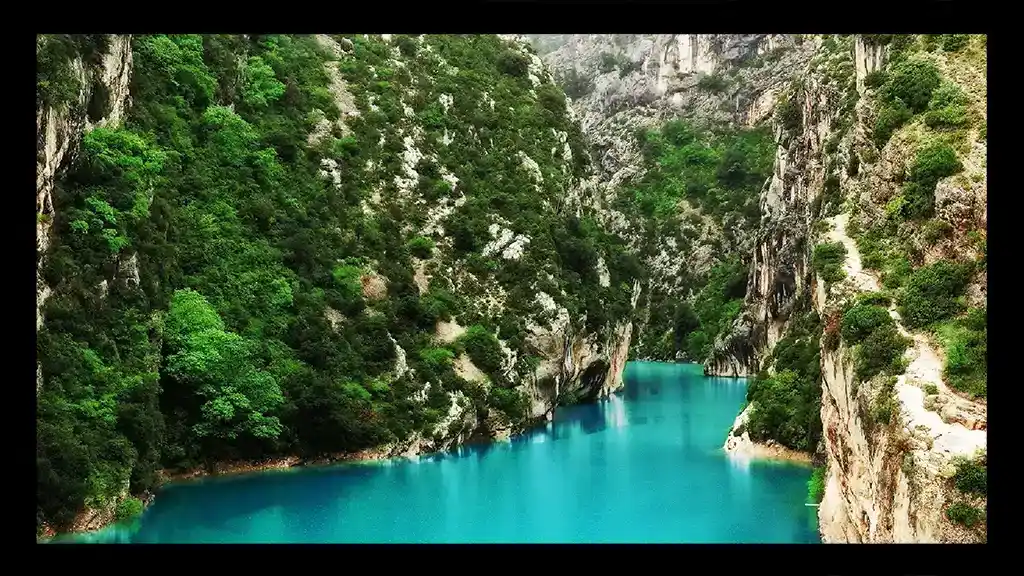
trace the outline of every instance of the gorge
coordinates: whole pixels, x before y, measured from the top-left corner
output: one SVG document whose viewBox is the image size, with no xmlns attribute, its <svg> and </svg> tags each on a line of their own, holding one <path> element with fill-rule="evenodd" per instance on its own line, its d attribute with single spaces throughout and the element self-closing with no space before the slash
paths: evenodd
<svg viewBox="0 0 1024 576">
<path fill-rule="evenodd" d="M 82 532 L 138 516 L 159 485 L 170 479 L 241 469 L 441 452 L 469 443 L 513 438 L 510 451 L 533 436 L 524 429 L 566 426 L 561 413 L 616 404 L 627 360 L 701 363 L 707 375 L 749 378 L 745 407 L 693 435 L 718 434 L 717 450 L 813 460 L 820 535 L 823 542 L 959 542 L 984 540 L 986 477 L 986 44 L 983 35 L 899 35 L 229 36 L 50 35 L 37 39 L 37 533 Z M 646 541 L 642 527 L 635 534 L 590 534 L 590 541 Z M 695 534 L 647 535 L 647 541 L 703 541 Z M 809 541 L 806 537 L 738 536 L 736 541 Z M 792 516 L 805 515 L 803 477 Z M 594 463 L 551 452 L 584 468 Z"/>
</svg>

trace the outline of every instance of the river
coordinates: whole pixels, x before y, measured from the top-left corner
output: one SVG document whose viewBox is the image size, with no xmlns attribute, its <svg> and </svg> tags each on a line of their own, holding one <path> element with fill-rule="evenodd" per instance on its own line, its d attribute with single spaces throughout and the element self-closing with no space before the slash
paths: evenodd
<svg viewBox="0 0 1024 576">
<path fill-rule="evenodd" d="M 131 531 L 115 527 L 100 534 L 75 537 L 76 541 L 126 541 L 146 543 L 341 543 L 345 542 L 436 543 L 452 542 L 707 543 L 818 543 L 815 508 L 805 506 L 810 468 L 796 464 L 734 461 L 720 449 L 746 394 L 746 380 L 704 377 L 699 365 L 632 362 L 627 365 L 624 391 L 600 403 L 559 409 L 552 423 L 503 443 L 465 447 L 446 454 L 406 460 L 277 471 L 188 482 L 165 487 Z"/>
</svg>

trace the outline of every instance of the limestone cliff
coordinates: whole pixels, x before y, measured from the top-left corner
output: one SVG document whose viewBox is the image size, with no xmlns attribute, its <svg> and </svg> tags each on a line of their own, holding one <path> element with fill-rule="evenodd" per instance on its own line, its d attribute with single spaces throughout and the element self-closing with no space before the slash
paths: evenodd
<svg viewBox="0 0 1024 576">
<path fill-rule="evenodd" d="M 812 39 L 816 54 L 782 95 L 774 122 L 779 145 L 773 178 L 762 194 L 762 220 L 754 250 L 744 310 L 729 334 L 719 339 L 706 373 L 749 376 L 769 367 L 773 349 L 791 328 L 793 305 L 808 297 L 826 329 L 821 342 L 821 447 L 827 478 L 819 513 L 822 536 L 825 542 L 964 542 L 985 539 L 976 511 L 985 498 L 953 487 L 952 477 L 977 457 L 984 467 L 986 415 L 983 386 L 968 394 L 952 386 L 949 352 L 964 355 L 961 327 L 964 305 L 985 312 L 984 238 L 986 185 L 985 164 L 984 38 L 943 37 L 941 50 L 932 37 L 858 37 Z M 884 347 L 866 353 L 864 343 L 845 341 L 844 314 L 856 305 L 884 304 L 899 336 L 886 336 L 898 348 L 905 341 L 907 352 L 879 372 L 863 354 L 884 354 Z M 897 309 L 917 310 L 920 286 L 936 281 L 932 271 L 964 268 L 972 272 L 944 288 L 951 298 L 967 283 L 961 305 L 949 305 L 946 317 L 930 311 L 930 334 L 915 314 L 916 329 L 908 328 Z M 924 117 L 903 111 L 890 138 L 882 135 L 891 101 L 901 75 L 918 75 L 935 93 Z M 934 168 L 934 215 L 928 220 L 927 206 L 915 214 L 905 208 L 933 155 L 947 168 Z M 744 428 L 751 405 L 738 419 L 724 447 L 732 452 L 750 448 Z M 816 247 L 831 247 L 841 255 L 841 269 L 829 269 L 823 249 L 820 263 L 811 266 Z M 898 50 L 899 68 L 887 66 L 891 50 Z M 870 268 L 860 251 L 870 247 Z"/>
<path fill-rule="evenodd" d="M 505 357 L 500 370 L 530 401 L 529 416 L 533 419 L 550 419 L 556 404 L 570 398 L 596 398 L 621 388 L 625 356 L 628 351 L 632 328 L 632 318 L 617 318 L 597 332 L 583 327 L 582 318 L 573 318 L 562 302 L 567 296 L 564 288 L 553 294 L 538 290 L 526 316 L 526 347 L 511 348 L 499 330 L 498 336 Z M 472 270 L 451 251 L 451 233 L 445 231 L 446 218 L 463 206 L 467 198 L 463 195 L 427 208 L 427 222 L 420 232 L 442 235 L 437 256 L 415 262 L 418 289 L 422 295 L 432 286 L 450 286 L 453 292 L 469 296 L 465 316 L 496 315 L 512 314 L 507 287 Z M 386 450 L 390 454 L 412 454 L 446 449 L 474 437 L 505 439 L 518 428 L 492 409 L 486 414 L 478 413 L 465 396 L 457 393 L 451 395 L 448 413 L 435 429 L 433 437 L 415 435 Z M 510 265 L 531 257 L 531 237 L 515 231 L 518 226 L 499 214 L 493 214 L 488 231 L 489 239 L 482 254 Z M 459 196 L 461 183 L 453 173 L 458 169 L 440 162 L 440 153 L 407 113 L 408 129 L 413 136 L 404 141 L 407 163 L 403 177 L 414 183 L 427 160 L 439 161 L 442 176 Z M 536 89 L 552 81 L 551 74 L 521 38 L 509 37 L 504 41 L 528 62 L 529 80 Z M 520 150 L 521 167 L 539 191 L 545 179 L 566 178 L 562 175 L 543 171 L 534 160 Z M 457 371 L 467 380 L 489 387 L 492 378 L 480 371 L 466 355 L 457 358 Z M 344 106 L 352 116 L 372 113 L 372 109 L 360 109 L 342 81 L 335 80 L 331 88 L 337 102 L 349 103 Z M 465 330 L 458 317 L 438 325 L 436 332 L 439 343 L 453 343 Z M 562 146 L 555 152 L 564 174 L 570 171 L 574 160 L 566 133 L 551 129 Z M 325 34 L 316 37 L 338 60 L 352 56 L 352 46 L 334 40 Z M 427 203 L 404 184 L 399 197 L 387 200 L 413 208 Z M 467 95 L 441 94 L 439 100 L 445 111 L 464 106 Z M 386 201 L 376 194 L 363 208 L 370 213 L 385 209 Z M 391 46 L 393 65 L 403 67 L 404 53 Z M 635 308 L 641 285 L 633 283 L 629 309 Z M 487 93 L 475 106 L 495 108 Z M 476 140 L 478 136 L 472 127 L 464 136 Z M 535 366 L 527 366 L 528 356 L 538 357 Z M 425 398 L 432 384 L 427 381 L 421 395 Z M 442 70 L 448 64 L 438 55 Z M 450 139 L 461 136 L 453 130 Z M 374 176 L 384 181 L 385 173 Z M 442 146 L 454 145 L 446 140 Z M 334 63 L 327 61 L 329 71 Z"/>
<path fill-rule="evenodd" d="M 43 308 L 52 291 L 40 274 L 49 245 L 54 215 L 53 189 L 55 184 L 74 160 L 82 134 L 92 128 L 119 124 L 122 120 L 129 102 L 129 84 L 132 60 L 131 35 L 111 35 L 89 60 L 79 53 L 65 62 L 62 81 L 70 85 L 71 94 L 65 95 L 66 100 L 52 101 L 37 99 L 37 187 L 36 196 L 37 218 L 36 238 L 37 246 L 36 313 L 38 331 L 44 322 Z M 52 48 L 47 43 L 57 41 L 45 35 L 37 38 L 37 51 L 45 51 Z M 42 385 L 42 373 L 37 369 L 37 391 Z"/>
<path fill-rule="evenodd" d="M 755 237 L 736 221 L 720 221 L 684 198 L 678 204 L 679 221 L 696 226 L 696 237 L 684 248 L 665 230 L 652 245 L 646 247 L 641 224 L 618 208 L 622 190 L 643 177 L 642 143 L 636 134 L 681 117 L 703 125 L 751 127 L 770 119 L 776 97 L 788 83 L 793 71 L 805 65 L 816 46 L 794 35 L 716 35 L 670 34 L 665 35 L 534 35 L 529 37 L 568 94 L 592 152 L 596 170 L 583 182 L 574 201 L 591 206 L 607 227 L 630 239 L 633 250 L 643 256 L 650 275 L 646 296 L 680 300 L 689 298 L 694 288 L 689 279 L 703 276 L 727 254 L 751 254 Z M 756 351 L 743 352 L 739 339 L 730 357 L 711 359 L 713 373 L 740 375 L 748 373 Z M 642 300 L 638 333 L 640 349 L 665 335 L 645 330 L 650 309 Z M 761 210 L 770 212 L 778 202 L 770 198 Z M 754 284 L 760 302 L 768 287 Z M 774 185 L 779 187 L 785 171 L 783 165 Z"/>
</svg>

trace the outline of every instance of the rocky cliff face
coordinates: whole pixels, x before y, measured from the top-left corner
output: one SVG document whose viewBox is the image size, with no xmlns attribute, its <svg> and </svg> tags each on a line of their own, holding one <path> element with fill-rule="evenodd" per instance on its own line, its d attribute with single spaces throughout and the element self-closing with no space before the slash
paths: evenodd
<svg viewBox="0 0 1024 576">
<path fill-rule="evenodd" d="M 812 47 L 789 35 L 708 35 L 674 34 L 666 35 L 535 35 L 529 37 L 556 78 L 565 88 L 592 151 L 596 170 L 581 189 L 588 193 L 579 196 L 578 201 L 592 203 L 608 224 L 627 235 L 632 224 L 612 206 L 621 185 L 642 176 L 642 158 L 636 131 L 658 127 L 672 118 L 693 118 L 703 122 L 721 122 L 751 126 L 771 116 L 774 95 L 788 80 L 792 69 L 809 59 Z M 686 266 L 706 268 L 714 257 L 710 251 L 687 255 Z M 701 246 L 707 247 L 723 233 L 709 223 Z M 675 277 L 674 270 L 658 270 L 666 283 Z M 707 89 L 700 85 L 711 76 L 721 82 Z"/>
<path fill-rule="evenodd" d="M 902 325 L 897 310 L 889 310 L 903 336 L 913 342 L 906 354 L 907 366 L 904 373 L 888 381 L 859 382 L 854 369 L 853 350 L 842 342 L 835 350 L 823 349 L 822 416 L 828 471 L 823 500 L 819 509 L 820 528 L 824 542 L 974 542 L 979 536 L 949 521 L 945 509 L 957 496 L 948 479 L 956 473 L 955 458 L 972 458 L 987 446 L 987 412 L 983 405 L 961 397 L 944 382 L 942 354 L 926 335 L 909 333 Z M 846 232 L 847 214 L 832 218 L 829 240 L 846 244 L 848 251 L 843 282 L 816 292 L 815 305 L 821 315 L 832 316 L 852 297 L 865 292 L 877 292 L 881 286 L 871 274 L 863 270 L 857 248 Z M 892 421 L 879 423 L 870 410 L 890 400 L 898 414 Z M 818 277 L 817 286 L 825 283 Z"/>
<path fill-rule="evenodd" d="M 842 341 L 833 352 L 823 346 L 822 422 L 825 430 L 824 444 L 828 454 L 828 477 L 819 515 L 824 542 L 975 542 L 984 540 L 984 514 L 964 520 L 961 510 L 985 510 L 984 477 L 980 491 L 965 488 L 964 470 L 984 465 L 987 437 L 987 412 L 984 400 L 951 386 L 953 354 L 958 354 L 963 341 L 950 341 L 943 328 L 926 331 L 910 327 L 893 302 L 888 311 L 908 345 L 901 366 L 885 381 L 858 382 L 853 365 L 857 353 Z M 861 235 L 893 216 L 893 199 L 907 192 L 899 183 L 920 164 L 921 150 L 942 144 L 942 134 L 928 134 L 935 117 L 901 127 L 881 149 L 877 160 L 863 152 L 869 128 L 879 113 L 879 98 L 865 80 L 874 72 L 897 74 L 887 62 L 889 51 L 857 37 L 854 48 L 858 92 L 866 97 L 857 105 L 855 127 L 849 148 L 840 145 L 840 154 L 862 154 L 859 170 L 841 181 L 841 188 L 855 216 L 842 213 L 828 220 L 826 240 L 845 245 L 844 280 L 825 289 L 818 277 L 815 304 L 823 317 L 837 317 L 852 295 L 884 291 L 892 286 L 893 273 L 869 270 L 862 248 L 871 244 L 851 240 L 854 226 Z M 917 266 L 927 267 L 937 262 L 969 262 L 979 257 L 975 243 L 970 238 L 984 234 L 986 185 L 984 136 L 977 132 L 985 116 L 984 38 L 975 37 L 956 48 L 915 52 L 901 55 L 901 60 L 935 64 L 943 79 L 939 89 L 969 94 L 959 104 L 969 110 L 955 152 L 960 166 L 935 184 L 935 213 L 931 222 L 907 222 L 899 230 Z M 974 273 L 963 298 L 969 307 L 979 307 L 984 315 L 986 275 L 984 269 Z M 878 423 L 879 406 L 891 406 L 892 419 Z M 929 228 L 947 230 L 936 238 Z"/>
<path fill-rule="evenodd" d="M 526 346 L 514 349 L 499 331 L 498 339 L 503 351 L 502 374 L 530 399 L 529 416 L 534 419 L 550 419 L 556 404 L 568 398 L 592 398 L 606 395 L 622 386 L 622 374 L 631 339 L 632 321 L 629 317 L 612 319 L 610 324 L 596 331 L 588 328 L 563 305 L 568 295 L 564 287 L 552 293 L 537 289 L 532 302 L 511 304 L 507 285 L 470 270 L 452 249 L 452 234 L 446 231 L 446 217 L 465 205 L 467 196 L 461 194 L 457 168 L 440 161 L 442 154 L 407 113 L 404 128 L 414 135 L 404 141 L 407 166 L 401 178 L 407 182 L 399 196 L 388 201 L 411 208 L 430 204 L 409 189 L 426 161 L 438 160 L 440 172 L 457 196 L 453 202 L 428 207 L 427 223 L 420 232 L 440 234 L 438 255 L 416 262 L 417 285 L 422 295 L 432 286 L 450 286 L 454 293 L 466 295 L 468 308 L 462 317 L 501 316 L 525 311 L 521 306 L 526 303 Z M 388 453 L 405 455 L 442 450 L 475 437 L 505 439 L 517 429 L 492 409 L 486 416 L 478 414 L 466 397 L 452 393 L 448 414 L 437 426 L 433 437 L 416 435 L 390 449 Z M 522 227 L 497 213 L 489 217 L 488 240 L 481 253 L 503 266 L 533 259 L 530 235 L 518 231 Z M 571 175 L 574 157 L 566 132 L 551 128 L 558 145 L 553 152 L 559 172 L 551 172 L 521 150 L 517 156 L 522 169 L 539 193 L 546 180 L 556 180 L 575 190 L 578 186 Z M 520 37 L 506 37 L 505 42 L 528 62 L 528 74 L 534 90 L 552 82 L 551 74 Z M 457 371 L 467 380 L 490 386 L 491 378 L 476 367 L 467 355 L 457 358 Z M 439 324 L 436 333 L 440 343 L 452 343 L 465 332 L 460 316 Z M 361 110 L 343 83 L 335 81 L 331 89 L 337 101 L 351 103 L 345 107 L 355 116 L 373 112 L 370 108 Z M 466 137 L 486 150 L 494 140 L 482 141 L 473 127 L 467 133 L 447 132 L 441 146 L 455 146 L 455 138 Z M 352 47 L 321 34 L 317 40 L 340 59 L 352 53 Z M 439 101 L 446 112 L 465 107 L 468 94 L 440 94 Z M 376 195 L 364 208 L 372 213 L 386 208 L 386 201 Z M 495 101 L 485 91 L 480 101 L 470 105 L 494 110 Z M 635 309 L 641 287 L 633 282 L 629 309 Z M 392 45 L 393 65 L 403 67 L 404 55 Z M 586 213 L 570 206 L 565 208 L 581 216 Z M 535 357 L 534 366 L 527 366 L 528 356 Z M 443 71 L 449 64 L 438 56 Z"/>
<path fill-rule="evenodd" d="M 880 272 L 863 265 L 860 247 L 897 235 L 911 253 L 906 270 L 943 261 L 968 261 L 980 257 L 975 242 L 985 227 L 985 146 L 975 124 L 956 148 L 961 174 L 939 178 L 935 188 L 935 217 L 931 222 L 901 222 L 898 234 L 885 227 L 898 216 L 901 186 L 922 148 L 944 140 L 928 134 L 925 121 L 909 121 L 877 150 L 878 77 L 886 70 L 888 47 L 870 44 L 864 37 L 814 39 L 815 56 L 783 94 L 775 124 L 779 145 L 773 178 L 762 193 L 762 213 L 743 312 L 730 333 L 719 339 L 706 373 L 747 376 L 767 367 L 765 361 L 790 328 L 793 304 L 808 296 L 826 327 L 821 346 L 821 421 L 824 432 L 819 452 L 823 454 L 828 476 L 819 512 L 822 537 L 825 542 L 967 542 L 985 538 L 975 529 L 951 522 L 950 506 L 984 506 L 984 499 L 953 488 L 951 477 L 986 448 L 985 404 L 949 386 L 948 359 L 936 334 L 908 329 L 896 309 L 910 298 L 890 263 Z M 910 345 L 888 374 L 865 380 L 855 373 L 859 347 L 840 340 L 838 332 L 845 312 L 864 294 L 883 294 L 897 331 Z M 977 41 L 961 52 L 901 55 L 934 63 L 943 77 L 943 87 L 954 84 L 971 97 L 959 101 L 984 119 L 983 44 Z M 813 248 L 821 244 L 842 245 L 842 280 L 826 279 L 811 266 Z M 740 453 L 766 449 L 746 440 L 745 417 L 751 406 L 739 417 L 724 448 Z M 984 270 L 972 277 L 964 301 L 984 309 Z M 911 46 L 927 46 L 927 40 L 912 40 Z M 869 242 L 853 240 L 854 229 Z M 876 252 L 871 266 L 879 266 Z"/>
<path fill-rule="evenodd" d="M 66 63 L 76 93 L 70 100 L 51 103 L 39 102 L 37 107 L 37 271 L 41 269 L 49 244 L 54 215 L 53 196 L 54 185 L 74 159 L 82 134 L 92 128 L 117 125 L 123 118 L 129 102 L 129 86 L 132 58 L 131 35 L 111 35 L 105 50 L 96 61 L 87 62 L 80 54 Z M 37 330 L 43 325 L 42 308 L 51 291 L 37 272 L 37 300 L 36 304 Z M 37 42 L 37 50 L 45 50 L 48 38 L 42 35 Z"/>
<path fill-rule="evenodd" d="M 45 322 L 43 308 L 52 291 L 41 274 L 50 243 L 55 212 L 53 199 L 54 187 L 74 160 L 84 133 L 97 127 L 115 126 L 122 122 L 130 102 L 129 88 L 132 60 L 131 35 L 111 35 L 107 40 L 105 49 L 88 61 L 81 55 L 67 62 L 69 80 L 75 88 L 74 96 L 65 101 L 37 103 L 37 279 L 36 314 L 38 331 Z M 128 495 L 128 483 L 126 479 L 119 491 L 119 497 L 112 499 L 103 506 L 87 507 L 75 521 L 73 529 L 77 531 L 95 530 L 110 523 L 114 517 L 117 503 Z M 37 361 L 36 387 L 38 393 L 44 384 L 41 364 Z M 36 49 L 45 50 L 48 37 L 39 37 Z"/>
<path fill-rule="evenodd" d="M 638 134 L 678 118 L 690 119 L 701 125 L 755 126 L 771 116 L 776 95 L 786 86 L 793 71 L 806 64 L 815 46 L 795 35 L 671 35 L 536 35 L 529 37 L 572 100 L 572 104 L 592 151 L 596 170 L 581 186 L 576 202 L 587 203 L 609 228 L 630 239 L 634 251 L 648 254 L 644 259 L 651 277 L 647 294 L 664 293 L 668 299 L 688 299 L 692 287 L 681 279 L 703 275 L 727 253 L 751 254 L 755 237 L 732 220 L 721 222 L 686 200 L 679 201 L 679 215 L 697 223 L 698 236 L 682 258 L 672 238 L 664 238 L 648 248 L 642 236 L 643 226 L 617 208 L 617 199 L 624 188 L 644 176 L 644 164 Z M 731 375 L 745 374 L 757 352 L 743 350 L 739 339 L 729 356 L 712 359 L 711 372 Z M 639 339 L 660 339 L 662 334 L 645 334 L 642 318 Z M 784 172 L 778 172 L 775 187 L 780 187 Z"/>
</svg>

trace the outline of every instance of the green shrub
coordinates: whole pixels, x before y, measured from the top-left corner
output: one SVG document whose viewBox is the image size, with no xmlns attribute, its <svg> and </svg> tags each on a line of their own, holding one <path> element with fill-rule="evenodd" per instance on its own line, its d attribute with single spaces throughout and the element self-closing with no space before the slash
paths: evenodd
<svg viewBox="0 0 1024 576">
<path fill-rule="evenodd" d="M 408 246 L 411 254 L 416 257 L 422 259 L 427 259 L 431 257 L 435 246 L 433 240 L 427 237 L 421 236 L 416 236 L 409 241 Z"/>
<path fill-rule="evenodd" d="M 489 406 L 493 407 L 506 415 L 514 425 L 521 425 L 528 416 L 530 408 L 530 403 L 528 398 L 522 393 L 517 390 L 494 386 L 489 389 L 487 397 L 487 402 Z"/>
<path fill-rule="evenodd" d="M 907 279 L 913 271 L 913 266 L 905 254 L 896 254 L 886 259 L 882 272 L 882 277 L 883 285 L 888 289 L 897 289 L 904 285 Z"/>
<path fill-rule="evenodd" d="M 933 129 L 956 128 L 966 126 L 969 122 L 969 114 L 968 109 L 969 101 L 966 95 L 958 85 L 950 82 L 944 82 L 933 94 L 925 116 L 925 123 Z"/>
<path fill-rule="evenodd" d="M 987 393 L 987 327 L 986 308 L 971 309 L 967 315 L 941 330 L 940 334 L 945 344 L 946 365 L 943 374 L 949 385 L 958 390 L 979 397 L 985 397 Z"/>
<path fill-rule="evenodd" d="M 938 387 L 934 384 L 927 384 L 924 386 L 924 390 L 927 395 L 937 395 L 940 391 Z"/>
<path fill-rule="evenodd" d="M 887 74 L 882 70 L 875 70 L 865 76 L 864 83 L 867 88 L 877 88 L 884 85 L 888 78 Z"/>
<path fill-rule="evenodd" d="M 808 490 L 808 500 L 812 503 L 820 503 L 824 495 L 825 483 L 825 468 L 821 467 L 815 467 L 807 484 Z"/>
<path fill-rule="evenodd" d="M 868 305 L 879 306 L 887 308 L 891 303 L 891 298 L 886 292 L 867 292 L 862 294 L 858 295 L 856 302 L 861 305 Z"/>
<path fill-rule="evenodd" d="M 572 67 L 561 74 L 558 81 L 567 96 L 575 100 L 586 96 L 593 92 L 595 86 L 593 80 L 586 75 L 578 72 Z"/>
<path fill-rule="evenodd" d="M 872 141 L 880 148 L 884 147 L 891 137 L 893 133 L 906 123 L 913 115 L 911 111 L 902 100 L 896 99 L 891 102 L 881 103 L 872 133 Z"/>
<path fill-rule="evenodd" d="M 118 522 L 123 522 L 132 520 L 141 515 L 144 509 L 144 504 L 140 499 L 133 497 L 128 497 L 119 502 L 115 511 L 115 517 Z"/>
<path fill-rule="evenodd" d="M 865 382 L 881 372 L 896 373 L 902 372 L 903 367 L 903 356 L 910 344 L 909 340 L 900 334 L 894 325 L 890 324 L 881 326 L 871 333 L 858 345 L 855 356 L 855 375 L 858 381 Z"/>
<path fill-rule="evenodd" d="M 407 58 L 411 58 L 415 56 L 418 50 L 418 42 L 412 37 L 404 34 L 395 36 L 395 41 L 402 55 Z"/>
<path fill-rule="evenodd" d="M 841 327 L 841 333 L 843 340 L 850 344 L 858 344 L 869 336 L 880 327 L 890 325 L 894 323 L 887 309 L 880 306 L 868 304 L 856 304 L 847 310 L 843 315 Z"/>
<path fill-rule="evenodd" d="M 848 176 L 852 178 L 857 176 L 859 173 L 860 163 L 860 159 L 856 152 L 851 152 L 847 166 L 846 172 Z"/>
<path fill-rule="evenodd" d="M 728 87 L 728 82 L 724 76 L 713 74 L 701 74 L 698 80 L 697 87 L 702 90 L 717 94 L 725 91 Z"/>
<path fill-rule="evenodd" d="M 918 113 L 925 111 L 931 99 L 933 91 L 939 86 L 941 79 L 939 71 L 933 63 L 924 59 L 908 59 L 892 66 L 888 80 L 883 90 L 883 98 L 889 102 L 902 101 L 911 112 Z"/>
<path fill-rule="evenodd" d="M 497 58 L 496 66 L 501 72 L 510 76 L 523 78 L 526 77 L 529 71 L 529 61 L 527 57 L 517 51 L 507 50 Z"/>
<path fill-rule="evenodd" d="M 896 377 L 889 377 L 884 380 L 881 387 L 874 398 L 871 408 L 871 425 L 877 425 L 888 426 L 895 424 L 895 418 L 899 415 L 900 405 L 895 392 Z"/>
<path fill-rule="evenodd" d="M 597 69 L 602 73 L 608 73 L 617 69 L 619 64 L 618 58 L 613 54 L 606 52 L 602 52 L 600 55 L 600 61 Z"/>
<path fill-rule="evenodd" d="M 946 221 L 939 219 L 933 219 L 926 222 L 922 232 L 923 239 L 929 244 L 934 244 L 945 238 L 949 237 L 953 230 L 953 226 Z"/>
<path fill-rule="evenodd" d="M 846 250 L 844 245 L 840 242 L 824 243 L 816 245 L 813 251 L 812 258 L 812 267 L 826 282 L 831 283 L 837 282 L 845 277 L 845 273 L 842 268 L 846 258 Z"/>
<path fill-rule="evenodd" d="M 964 309 L 960 298 L 969 283 L 974 267 L 970 264 L 958 264 L 945 261 L 938 261 L 932 264 L 921 268 L 911 274 L 898 299 L 900 315 L 907 326 L 913 328 L 921 328 L 938 321 L 952 317 Z"/>
<path fill-rule="evenodd" d="M 795 134 L 802 128 L 803 122 L 803 111 L 796 94 L 788 97 L 779 103 L 776 112 L 776 121 L 782 126 L 783 130 L 791 134 Z"/>
<path fill-rule="evenodd" d="M 496 381 L 500 380 L 501 372 L 501 366 L 504 360 L 504 355 L 497 339 L 493 334 L 480 325 L 473 325 L 460 337 L 459 342 L 475 365 L 482 371 Z"/>
<path fill-rule="evenodd" d="M 951 522 L 968 527 L 973 527 L 983 521 L 984 515 L 983 511 L 969 504 L 962 502 L 957 502 L 947 507 L 946 512 L 946 516 Z"/>
<path fill-rule="evenodd" d="M 976 460 L 964 458 L 958 458 L 954 463 L 956 471 L 953 477 L 953 481 L 956 489 L 964 493 L 976 495 L 984 497 L 987 496 L 987 466 L 984 458 L 980 458 Z"/>
<path fill-rule="evenodd" d="M 901 210 L 902 215 L 910 219 L 928 217 L 934 212 L 934 193 L 938 181 L 961 171 L 964 167 L 957 157 L 956 151 L 946 143 L 940 142 L 933 142 L 924 146 L 917 151 L 914 162 L 910 169 L 907 182 L 903 186 L 902 193 L 905 203 Z"/>
<path fill-rule="evenodd" d="M 941 43 L 943 51 L 948 52 L 957 52 L 966 46 L 969 41 L 970 36 L 966 34 L 944 34 L 941 38 Z"/>
</svg>

